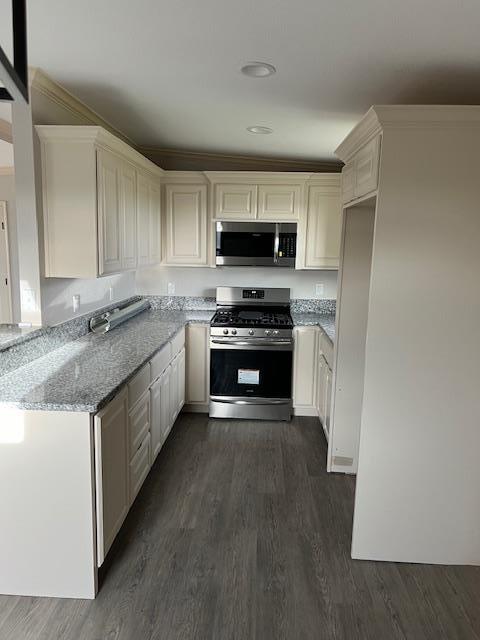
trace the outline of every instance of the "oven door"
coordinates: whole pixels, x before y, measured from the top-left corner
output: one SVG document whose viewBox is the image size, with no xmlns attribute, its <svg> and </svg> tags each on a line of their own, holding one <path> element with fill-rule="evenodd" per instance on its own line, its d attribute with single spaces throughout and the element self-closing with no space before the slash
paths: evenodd
<svg viewBox="0 0 480 640">
<path fill-rule="evenodd" d="M 210 394 L 212 399 L 227 399 L 232 402 L 239 401 L 247 401 L 253 404 L 261 404 L 266 398 L 272 402 L 286 400 L 291 401 L 292 377 L 292 352 L 291 348 L 271 346 L 249 347 L 238 346 L 231 348 L 215 345 L 212 340 L 211 350 Z"/>
</svg>

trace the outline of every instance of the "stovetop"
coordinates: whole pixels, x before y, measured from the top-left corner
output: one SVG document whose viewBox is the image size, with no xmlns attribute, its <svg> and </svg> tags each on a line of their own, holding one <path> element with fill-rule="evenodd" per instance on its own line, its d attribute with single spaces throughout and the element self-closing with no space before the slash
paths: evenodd
<svg viewBox="0 0 480 640">
<path fill-rule="evenodd" d="M 283 328 L 285 329 L 293 327 L 293 323 L 290 313 L 283 308 L 250 308 L 226 308 L 218 309 L 211 322 L 212 327 L 242 327 Z"/>
</svg>

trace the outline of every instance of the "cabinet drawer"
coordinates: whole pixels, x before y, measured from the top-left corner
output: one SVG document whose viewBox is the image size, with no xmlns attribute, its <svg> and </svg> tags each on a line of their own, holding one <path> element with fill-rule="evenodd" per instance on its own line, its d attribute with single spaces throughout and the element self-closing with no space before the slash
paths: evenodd
<svg viewBox="0 0 480 640">
<path fill-rule="evenodd" d="M 151 360 L 151 377 L 152 381 L 156 380 L 168 366 L 171 360 L 171 356 L 172 348 L 171 343 L 167 343 Z"/>
<path fill-rule="evenodd" d="M 150 429 L 150 394 L 148 390 L 147 391 L 129 412 L 128 424 L 129 430 L 129 459 L 131 459 L 135 456 L 137 451 Z"/>
<path fill-rule="evenodd" d="M 185 330 L 183 327 L 174 337 L 171 342 L 171 355 L 172 359 L 184 348 L 185 342 Z"/>
<path fill-rule="evenodd" d="M 150 470 L 150 436 L 149 432 L 142 442 L 140 447 L 130 463 L 130 504 L 133 502 Z"/>
<path fill-rule="evenodd" d="M 134 377 L 128 384 L 128 394 L 129 408 L 132 408 L 135 404 L 146 391 L 149 388 L 151 379 L 150 368 L 150 363 L 147 363 Z"/>
</svg>

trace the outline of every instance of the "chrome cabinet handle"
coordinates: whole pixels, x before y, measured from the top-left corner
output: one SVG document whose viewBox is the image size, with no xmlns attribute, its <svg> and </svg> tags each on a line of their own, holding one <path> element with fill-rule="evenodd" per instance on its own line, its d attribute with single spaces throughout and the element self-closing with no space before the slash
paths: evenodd
<svg viewBox="0 0 480 640">
<path fill-rule="evenodd" d="M 278 263 L 279 255 L 279 230 L 280 228 L 278 223 L 276 223 L 275 226 L 274 248 L 274 264 Z"/>
</svg>

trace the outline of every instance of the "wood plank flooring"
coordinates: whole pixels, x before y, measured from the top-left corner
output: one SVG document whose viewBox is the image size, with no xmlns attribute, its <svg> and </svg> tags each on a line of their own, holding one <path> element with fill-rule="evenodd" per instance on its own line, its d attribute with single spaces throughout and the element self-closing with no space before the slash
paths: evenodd
<svg viewBox="0 0 480 640">
<path fill-rule="evenodd" d="M 0 640 L 398 640 L 480 640 L 480 568 L 431 566 L 353 561 L 349 558 L 355 479 L 325 472 L 326 445 L 318 422 L 312 418 L 296 418 L 291 424 L 210 420 L 200 414 L 181 415 L 124 525 L 108 559 L 99 595 L 95 601 L 0 597 Z"/>
</svg>

